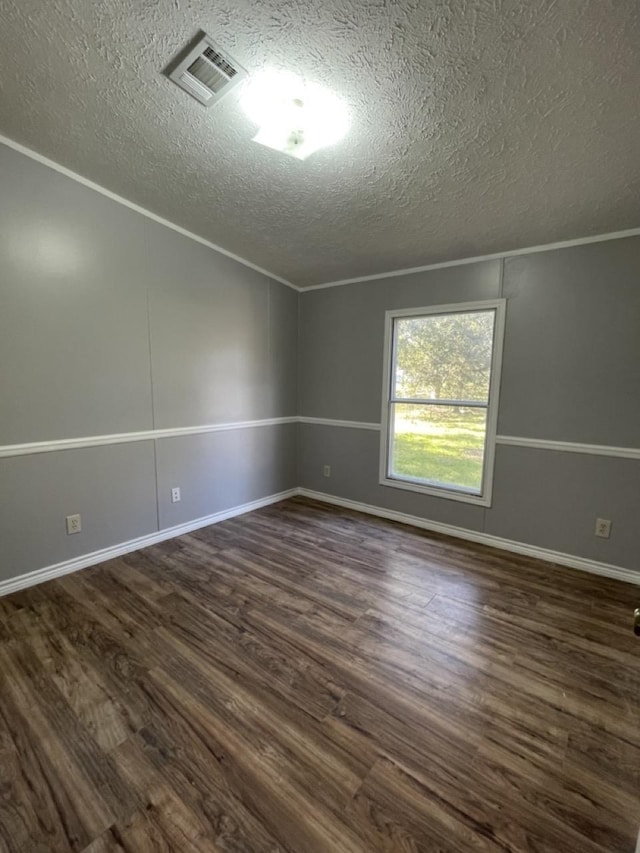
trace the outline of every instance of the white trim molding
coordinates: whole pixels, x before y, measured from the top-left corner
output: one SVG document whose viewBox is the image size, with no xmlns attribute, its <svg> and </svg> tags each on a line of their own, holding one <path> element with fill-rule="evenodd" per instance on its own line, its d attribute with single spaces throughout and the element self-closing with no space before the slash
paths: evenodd
<svg viewBox="0 0 640 853">
<path fill-rule="evenodd" d="M 496 440 L 499 445 L 523 447 L 545 450 L 623 458 L 640 459 L 640 448 L 635 448 L 588 444 L 510 436 L 497 436 Z"/>
<path fill-rule="evenodd" d="M 59 563 L 29 572 L 0 582 L 0 597 L 80 570 L 193 531 L 297 496 L 302 496 L 322 502 L 465 540 L 487 545 L 500 549 L 634 584 L 640 586 L 640 572 L 576 556 L 506 539 L 456 526 L 445 524 L 304 488 L 293 488 L 172 527 L 167 528 Z"/>
<path fill-rule="evenodd" d="M 84 437 L 0 446 L 0 458 L 38 454 L 41 453 L 144 441 L 167 438 L 204 434 L 215 432 L 254 428 L 298 422 L 297 416 L 283 417 L 249 421 L 224 423 L 174 428 L 156 429 L 126 433 Z"/>
<path fill-rule="evenodd" d="M 285 416 L 257 420 L 138 431 L 134 432 L 91 436 L 17 444 L 0 445 L 0 459 L 10 457 L 127 443 L 242 429 L 258 428 L 272 425 L 298 423 L 374 431 L 381 431 L 381 423 L 301 416 Z M 640 448 L 634 448 L 586 444 L 511 436 L 496 435 L 496 443 L 502 445 L 594 455 L 633 459 L 640 459 Z"/>
<path fill-rule="evenodd" d="M 640 227 L 586 237 L 570 239 L 552 243 L 424 265 L 410 268 L 400 269 L 302 287 L 257 265 L 121 196 L 85 177 L 10 138 L 0 134 L 0 143 L 52 169 L 130 209 L 249 268 L 298 292 L 303 293 L 315 290 L 395 277 L 433 270 L 553 250 L 618 239 L 640 235 Z"/>
<path fill-rule="evenodd" d="M 624 567 L 613 565 L 504 538 L 399 512 L 299 487 L 298 494 L 311 499 L 394 521 L 460 539 L 486 545 L 525 556 L 634 584 L 640 586 L 640 573 Z"/>
<path fill-rule="evenodd" d="M 299 490 L 296 488 L 275 494 L 178 525 L 160 530 L 147 535 L 77 557 L 70 560 L 46 567 L 0 582 L 0 597 L 115 558 L 123 555 L 193 531 L 282 501 L 297 495 Z"/>
<path fill-rule="evenodd" d="M 571 239 L 529 247 L 447 261 L 409 268 L 394 270 L 346 279 L 327 282 L 298 288 L 301 293 L 317 290 L 359 283 L 396 277 L 446 268 L 494 260 L 501 260 L 506 258 L 567 248 L 594 243 L 626 238 L 640 235 L 640 227 L 586 237 Z"/>
<path fill-rule="evenodd" d="M 314 424 L 337 427 L 358 429 L 380 431 L 381 427 L 381 423 L 364 422 L 345 420 L 341 420 L 302 416 L 298 416 L 298 423 Z"/>
<path fill-rule="evenodd" d="M 66 176 L 88 188 L 150 219 L 231 259 L 249 268 L 297 291 L 301 290 L 297 285 L 263 268 L 240 256 L 233 253 L 190 231 L 115 193 L 83 176 L 23 145 L 5 136 L 0 133 L 0 143 Z"/>
<path fill-rule="evenodd" d="M 495 440 L 497 444 L 508 446 L 525 447 L 546 450 L 632 459 L 640 459 L 640 448 L 625 447 L 589 444 L 501 435 L 497 435 Z M 299 416 L 297 420 L 301 423 L 319 424 L 333 427 L 350 428 L 379 431 L 383 428 L 380 423 Z"/>
</svg>

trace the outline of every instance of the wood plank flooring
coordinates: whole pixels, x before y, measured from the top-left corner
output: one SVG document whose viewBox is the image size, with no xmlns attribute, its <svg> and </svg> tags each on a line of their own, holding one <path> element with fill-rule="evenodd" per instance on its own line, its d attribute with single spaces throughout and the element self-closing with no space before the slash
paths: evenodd
<svg viewBox="0 0 640 853">
<path fill-rule="evenodd" d="M 640 643 L 631 632 L 631 614 L 640 599 L 638 588 L 297 498 L 202 530 L 0 600 L 0 850 L 15 853 L 206 851 L 320 853 L 514 851 L 633 853 L 640 822 Z"/>
</svg>

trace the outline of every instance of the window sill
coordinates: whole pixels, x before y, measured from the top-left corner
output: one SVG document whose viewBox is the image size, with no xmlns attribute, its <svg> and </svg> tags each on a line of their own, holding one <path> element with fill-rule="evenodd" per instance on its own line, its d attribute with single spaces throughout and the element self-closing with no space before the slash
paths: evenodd
<svg viewBox="0 0 640 853">
<path fill-rule="evenodd" d="M 412 481 L 386 477 L 384 477 L 379 480 L 380 485 L 396 488 L 401 490 L 414 492 L 444 499 L 457 501 L 485 507 L 491 507 L 491 494 L 477 495 L 452 489 L 442 488 L 430 485 L 411 482 Z"/>
</svg>

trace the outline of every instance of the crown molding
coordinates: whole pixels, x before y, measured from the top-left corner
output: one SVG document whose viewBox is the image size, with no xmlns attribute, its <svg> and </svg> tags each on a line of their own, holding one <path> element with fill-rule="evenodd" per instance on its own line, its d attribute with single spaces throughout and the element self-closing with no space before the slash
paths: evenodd
<svg viewBox="0 0 640 853">
<path fill-rule="evenodd" d="M 363 282 L 396 277 L 422 272 L 523 255 L 543 252 L 640 235 L 640 227 L 597 235 L 489 254 L 373 274 L 302 287 L 255 264 L 127 199 L 16 141 L 0 133 L 0 143 L 52 169 L 130 209 L 251 269 L 300 293 Z"/>
<path fill-rule="evenodd" d="M 299 287 L 291 282 L 259 266 L 240 256 L 235 254 L 123 197 L 60 164 L 17 142 L 5 136 L 0 133 L 0 143 L 66 176 L 88 188 L 136 212 L 245 266 L 296 291 L 300 291 Z"/>
<path fill-rule="evenodd" d="M 382 279 L 397 277 L 422 272 L 465 265 L 493 260 L 498 260 L 530 254 L 539 253 L 594 243 L 626 238 L 640 235 L 640 227 L 586 237 L 573 239 L 501 252 L 477 256 L 414 267 L 334 281 L 298 288 L 300 292 L 305 293 L 311 291 Z"/>
</svg>

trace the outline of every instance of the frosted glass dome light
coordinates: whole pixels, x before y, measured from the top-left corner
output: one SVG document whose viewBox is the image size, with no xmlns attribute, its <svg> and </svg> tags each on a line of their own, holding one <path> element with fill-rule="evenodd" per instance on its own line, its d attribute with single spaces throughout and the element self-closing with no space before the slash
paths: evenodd
<svg viewBox="0 0 640 853">
<path fill-rule="evenodd" d="M 344 103 L 330 91 L 316 84 L 306 82 L 287 72 L 265 71 L 248 81 L 241 102 L 248 117 L 259 126 L 258 133 L 253 137 L 254 141 L 298 159 L 303 160 L 319 149 L 336 143 L 344 136 L 348 128 L 348 115 Z"/>
</svg>

